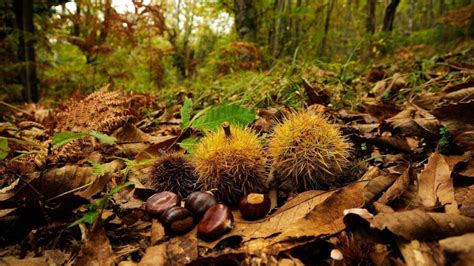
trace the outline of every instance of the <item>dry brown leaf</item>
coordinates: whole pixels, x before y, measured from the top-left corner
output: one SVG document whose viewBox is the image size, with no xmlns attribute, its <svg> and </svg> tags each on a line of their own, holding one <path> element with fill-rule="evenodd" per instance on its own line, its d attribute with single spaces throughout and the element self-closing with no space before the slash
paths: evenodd
<svg viewBox="0 0 474 266">
<path fill-rule="evenodd" d="M 474 159 L 471 158 L 465 167 L 461 171 L 457 172 L 460 175 L 467 177 L 474 177 Z"/>
<path fill-rule="evenodd" d="M 460 236 L 456 236 L 447 238 L 440 240 L 439 239 L 439 244 L 442 249 L 446 252 L 451 253 L 464 253 L 474 255 L 474 233 L 468 233 Z"/>
<path fill-rule="evenodd" d="M 230 234 L 224 238 L 237 235 L 243 238 L 243 245 L 238 251 L 247 254 L 257 254 L 263 252 L 270 254 L 276 254 L 301 245 L 319 236 L 333 234 L 344 229 L 344 224 L 342 220 L 344 210 L 353 208 L 360 207 L 365 203 L 362 194 L 362 190 L 368 181 L 361 181 L 338 190 L 327 193 L 309 191 L 298 195 L 295 199 L 291 200 L 286 204 L 277 212 L 264 220 L 252 223 L 240 221 L 235 221 L 235 227 Z M 200 246 L 210 246 L 199 242 Z"/>
<path fill-rule="evenodd" d="M 458 147 L 462 147 L 466 151 L 474 149 L 474 130 L 471 130 L 463 132 L 462 133 L 458 135 L 453 139 L 453 143 L 457 145 Z"/>
<path fill-rule="evenodd" d="M 451 170 L 444 156 L 438 153 L 432 153 L 428 160 L 424 170 L 419 174 L 418 179 L 419 184 L 418 195 L 422 203 L 425 207 L 432 208 L 436 206 L 438 202 L 443 205 L 447 213 L 459 213 L 456 201 L 454 195 L 453 181 L 451 177 Z"/>
<path fill-rule="evenodd" d="M 398 198 L 405 192 L 409 184 L 411 179 L 410 174 L 411 176 L 411 171 L 410 167 L 408 167 L 403 174 L 398 177 L 398 178 L 388 189 L 380 198 L 377 202 L 378 203 L 384 205 L 386 205 Z"/>
<path fill-rule="evenodd" d="M 420 211 L 422 210 L 415 210 L 399 212 L 389 214 L 385 213 L 381 213 L 375 216 L 370 222 L 371 228 L 380 230 L 381 231 L 386 229 L 394 234 L 402 237 L 407 240 L 439 239 L 451 236 L 460 235 L 469 232 L 474 232 L 474 219 L 458 214 L 435 213 Z"/>
<path fill-rule="evenodd" d="M 409 107 L 396 115 L 386 120 L 387 123 L 392 127 L 401 131 L 402 134 L 410 136 L 417 136 L 424 137 L 428 134 L 429 135 L 438 135 L 440 125 L 436 117 L 431 114 L 427 111 L 413 105 L 409 105 Z"/>
<path fill-rule="evenodd" d="M 445 259 L 442 253 L 436 245 L 432 243 L 420 242 L 416 240 L 407 243 L 403 242 L 398 245 L 400 251 L 404 259 L 407 266 L 422 266 L 441 265 L 445 265 Z"/>
<path fill-rule="evenodd" d="M 367 203 L 368 202 L 384 191 L 396 181 L 397 179 L 396 175 L 380 175 L 369 181 L 366 187 L 364 187 L 363 193 L 365 202 Z"/>
<path fill-rule="evenodd" d="M 195 261 L 198 257 L 197 239 L 194 237 L 189 237 L 189 234 L 184 236 L 179 236 L 171 238 L 169 242 L 167 242 L 166 253 L 167 261 L 167 265 L 185 265 Z"/>
<path fill-rule="evenodd" d="M 167 265 L 166 262 L 166 245 L 167 244 L 163 243 L 162 244 L 154 246 L 149 246 L 146 250 L 144 255 L 138 265 L 141 266 L 160 266 Z"/>
<path fill-rule="evenodd" d="M 101 219 L 98 219 L 92 228 L 90 234 L 89 232 L 89 237 L 86 241 L 74 262 L 74 265 L 87 266 L 101 266 L 114 265 L 114 261 L 115 257 L 110 243 L 103 228 Z"/>
<path fill-rule="evenodd" d="M 37 186 L 40 191 L 48 198 L 53 197 L 65 192 L 78 188 L 87 184 L 92 184 L 97 178 L 93 173 L 92 167 L 88 166 L 84 167 L 76 165 L 66 165 L 62 167 L 56 167 L 48 169 L 41 180 L 37 179 L 33 181 L 37 181 L 32 184 Z"/>
<path fill-rule="evenodd" d="M 154 245 L 160 241 L 165 237 L 165 230 L 162 224 L 156 219 L 152 219 L 151 234 L 151 245 Z"/>
<path fill-rule="evenodd" d="M 453 102 L 463 102 L 467 101 L 472 100 L 474 99 L 474 87 L 468 87 L 470 88 L 465 88 L 460 90 L 454 91 L 447 94 L 443 97 L 442 97 L 441 101 L 444 101 L 452 103 Z"/>
<path fill-rule="evenodd" d="M 9 266 L 33 266 L 56 265 L 65 265 L 70 256 L 70 254 L 65 253 L 58 249 L 53 250 L 47 250 L 43 251 L 43 255 L 39 257 L 28 257 L 21 259 L 11 256 L 4 257 L 0 257 L 0 265 Z"/>
<path fill-rule="evenodd" d="M 119 160 L 115 160 L 108 163 L 102 165 L 107 169 L 107 172 L 105 175 L 98 177 L 93 181 L 93 183 L 84 190 L 75 193 L 75 195 L 77 195 L 84 198 L 89 199 L 96 194 L 102 191 L 105 186 L 109 181 L 111 177 L 111 174 L 123 168 L 124 164 L 123 161 Z"/>
<path fill-rule="evenodd" d="M 456 189 L 455 197 L 457 201 L 460 206 L 459 211 L 460 209 L 460 213 L 466 216 L 473 217 L 474 219 L 474 185 L 470 185 L 472 186 Z"/>
</svg>

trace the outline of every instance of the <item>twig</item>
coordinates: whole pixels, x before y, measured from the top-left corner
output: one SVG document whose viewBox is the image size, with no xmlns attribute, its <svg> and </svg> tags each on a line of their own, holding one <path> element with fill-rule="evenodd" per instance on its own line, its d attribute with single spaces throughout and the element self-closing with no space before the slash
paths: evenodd
<svg viewBox="0 0 474 266">
<path fill-rule="evenodd" d="M 34 118 L 35 117 L 31 114 L 25 111 L 3 101 L 0 101 L 0 104 L 17 112 L 23 113 L 24 114 L 30 117 L 30 118 Z"/>
</svg>

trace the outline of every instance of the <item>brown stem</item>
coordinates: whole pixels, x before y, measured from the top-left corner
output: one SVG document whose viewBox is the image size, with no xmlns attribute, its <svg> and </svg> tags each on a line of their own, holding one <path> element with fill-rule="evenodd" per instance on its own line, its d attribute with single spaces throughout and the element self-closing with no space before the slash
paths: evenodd
<svg viewBox="0 0 474 266">
<path fill-rule="evenodd" d="M 226 136 L 227 137 L 231 137 L 230 124 L 226 121 L 227 122 L 223 122 L 222 124 L 223 130 L 224 128 L 224 132 Z"/>
</svg>

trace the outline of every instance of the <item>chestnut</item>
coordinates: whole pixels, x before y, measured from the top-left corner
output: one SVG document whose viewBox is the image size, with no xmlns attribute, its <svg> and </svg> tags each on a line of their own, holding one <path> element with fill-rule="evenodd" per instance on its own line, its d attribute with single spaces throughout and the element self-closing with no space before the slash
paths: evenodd
<svg viewBox="0 0 474 266">
<path fill-rule="evenodd" d="M 147 199 L 145 209 L 146 207 L 146 212 L 151 215 L 159 218 L 164 212 L 170 208 L 175 206 L 179 206 L 181 202 L 181 198 L 176 194 L 172 192 L 166 191 L 163 192 L 155 193 Z"/>
<path fill-rule="evenodd" d="M 196 219 L 197 220 L 199 220 L 209 208 L 216 204 L 217 204 L 217 202 L 214 196 L 211 192 L 202 192 L 198 191 L 200 192 L 194 192 L 189 195 L 185 200 L 185 203 L 184 207 L 191 211 Z"/>
<path fill-rule="evenodd" d="M 271 207 L 271 203 L 270 199 L 267 195 L 263 194 L 255 193 L 251 193 L 241 198 L 239 209 L 241 214 L 244 219 L 249 220 L 257 220 L 262 218 L 266 216 L 269 211 Z"/>
<path fill-rule="evenodd" d="M 232 229 L 233 221 L 233 216 L 231 210 L 226 205 L 222 204 L 215 204 L 206 211 L 201 221 L 199 222 L 197 230 L 197 236 L 202 239 L 206 241 L 212 241 L 217 239 Z"/>
<path fill-rule="evenodd" d="M 160 219 L 167 233 L 175 233 L 179 234 L 184 233 L 188 231 L 193 228 L 194 222 L 192 214 L 189 210 L 183 207 L 179 206 L 175 206 L 170 208 L 163 213 Z"/>
</svg>

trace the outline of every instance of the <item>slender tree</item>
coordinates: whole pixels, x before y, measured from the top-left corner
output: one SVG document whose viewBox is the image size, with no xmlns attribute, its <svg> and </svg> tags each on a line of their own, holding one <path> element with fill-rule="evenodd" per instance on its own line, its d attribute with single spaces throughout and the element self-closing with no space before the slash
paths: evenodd
<svg viewBox="0 0 474 266">
<path fill-rule="evenodd" d="M 319 51 L 318 50 L 319 55 L 322 55 L 324 52 L 325 48 L 330 25 L 330 20 L 334 6 L 335 2 L 334 0 L 329 0 L 329 5 L 327 11 L 324 27 L 324 32 Z"/>
<path fill-rule="evenodd" d="M 39 102 L 38 82 L 36 72 L 35 47 L 33 16 L 34 1 L 28 0 L 14 0 L 13 7 L 16 19 L 16 24 L 18 31 L 18 60 L 21 65 L 20 74 L 21 82 L 23 86 L 23 96 L 25 101 L 32 102 Z"/>
<path fill-rule="evenodd" d="M 257 27 L 256 18 L 255 1 L 251 0 L 234 0 L 234 9 L 233 7 L 235 18 L 235 26 L 240 40 L 245 41 L 252 42 L 256 42 L 257 36 Z"/>
<path fill-rule="evenodd" d="M 366 28 L 366 32 L 371 34 L 375 33 L 375 18 L 376 4 L 376 0 L 368 0 L 367 5 L 367 13 Z"/>
<path fill-rule="evenodd" d="M 395 18 L 396 10 L 400 2 L 400 0 L 391 0 L 391 1 L 387 7 L 385 13 L 382 30 L 387 32 L 388 31 L 392 31 L 393 29 L 393 25 Z"/>
</svg>

